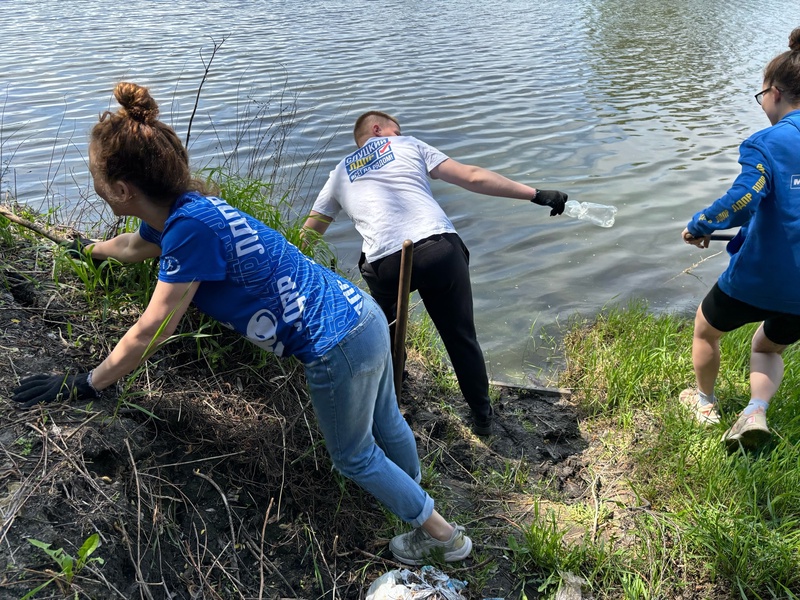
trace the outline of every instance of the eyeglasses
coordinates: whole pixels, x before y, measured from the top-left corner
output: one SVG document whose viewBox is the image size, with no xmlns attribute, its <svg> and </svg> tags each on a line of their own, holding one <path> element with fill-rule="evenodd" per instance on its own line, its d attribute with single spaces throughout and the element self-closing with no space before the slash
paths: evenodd
<svg viewBox="0 0 800 600">
<path fill-rule="evenodd" d="M 784 91 L 782 90 L 776 86 L 769 86 L 769 87 L 761 91 L 754 96 L 756 101 L 758 105 L 762 105 L 763 95 L 774 87 L 779 91 L 782 92 Z"/>
</svg>

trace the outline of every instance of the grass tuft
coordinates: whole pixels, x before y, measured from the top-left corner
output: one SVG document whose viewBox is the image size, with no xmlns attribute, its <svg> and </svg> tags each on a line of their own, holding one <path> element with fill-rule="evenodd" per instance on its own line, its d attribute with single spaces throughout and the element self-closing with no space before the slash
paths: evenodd
<svg viewBox="0 0 800 600">
<path fill-rule="evenodd" d="M 796 348 L 789 348 L 784 355 L 787 367 L 784 380 L 768 411 L 768 422 L 774 433 L 774 441 L 758 452 L 727 454 L 719 438 L 749 399 L 749 343 L 757 325 L 748 326 L 724 336 L 721 344 L 722 364 L 716 392 L 723 411 L 723 423 L 715 427 L 700 427 L 677 401 L 678 392 L 694 382 L 691 360 L 692 323 L 681 316 L 651 314 L 644 303 L 639 302 L 607 309 L 592 322 L 575 322 L 565 338 L 567 365 L 560 384 L 574 389 L 575 397 L 589 416 L 587 427 L 600 418 L 634 430 L 645 414 L 658 425 L 650 431 L 635 431 L 645 439 L 630 453 L 636 477 L 629 482 L 630 490 L 649 504 L 659 526 L 647 525 L 637 531 L 640 547 L 653 548 L 664 542 L 662 531 L 669 531 L 672 550 L 658 586 L 651 585 L 649 590 L 679 589 L 681 572 L 705 573 L 708 579 L 729 587 L 741 598 L 795 597 L 800 590 L 800 420 L 797 399 L 800 395 L 800 372 L 795 364 Z M 636 572 L 629 556 L 623 565 L 614 566 L 613 586 L 627 591 L 630 583 L 621 573 Z M 585 574 L 594 567 L 584 555 L 580 570 Z M 545 564 L 560 566 L 559 562 L 545 558 Z M 550 526 L 550 543 L 558 538 Z M 678 562 L 688 558 L 689 566 Z"/>
</svg>

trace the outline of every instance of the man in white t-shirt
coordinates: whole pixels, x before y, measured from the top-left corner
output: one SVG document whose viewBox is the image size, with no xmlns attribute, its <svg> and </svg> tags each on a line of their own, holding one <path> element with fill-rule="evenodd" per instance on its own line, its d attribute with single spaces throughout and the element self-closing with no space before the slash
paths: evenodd
<svg viewBox="0 0 800 600">
<path fill-rule="evenodd" d="M 342 210 L 349 216 L 363 239 L 362 254 L 359 266 L 363 277 L 390 322 L 395 319 L 402 243 L 409 238 L 414 244 L 411 290 L 417 290 L 444 343 L 463 394 L 472 411 L 474 432 L 479 435 L 491 435 L 493 414 L 488 393 L 488 378 L 482 352 L 476 337 L 469 269 L 469 253 L 449 219 L 433 197 L 428 178 L 440 179 L 477 193 L 530 201 L 551 208 L 551 216 L 562 214 L 567 197 L 564 192 L 535 189 L 483 168 L 460 163 L 421 141 L 409 136 L 402 136 L 397 119 L 383 112 L 371 111 L 359 116 L 353 130 L 358 149 L 338 163 L 316 200 L 304 227 L 322 235 Z"/>
</svg>

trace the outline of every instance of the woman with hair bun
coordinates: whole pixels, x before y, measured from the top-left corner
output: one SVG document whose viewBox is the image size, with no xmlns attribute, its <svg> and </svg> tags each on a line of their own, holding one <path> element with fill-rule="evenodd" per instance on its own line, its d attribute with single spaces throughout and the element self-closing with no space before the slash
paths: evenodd
<svg viewBox="0 0 800 600">
<path fill-rule="evenodd" d="M 681 401 L 692 409 L 702 423 L 719 423 L 714 387 L 720 365 L 719 341 L 722 335 L 747 323 L 762 322 L 752 340 L 750 374 L 751 400 L 722 438 L 730 451 L 740 446 L 754 450 L 772 436 L 766 421 L 767 409 L 783 378 L 783 351 L 800 338 L 800 33 L 799 26 L 790 33 L 789 50 L 773 58 L 765 68 L 762 90 L 754 96 L 772 125 L 754 134 L 741 144 L 739 162 L 743 169 L 727 193 L 707 208 L 694 215 L 682 235 L 685 242 L 703 248 L 707 248 L 712 232 L 735 227 L 741 228 L 726 248 L 731 256 L 729 265 L 697 309 L 691 354 L 698 387 L 681 392 Z"/>
<path fill-rule="evenodd" d="M 158 281 L 146 310 L 101 364 L 90 372 L 73 375 L 34 375 L 23 380 L 11 398 L 23 408 L 60 400 L 91 398 L 131 372 L 173 332 L 192 301 L 201 311 L 231 327 L 253 343 L 280 356 L 296 356 L 304 365 L 311 399 L 334 466 L 416 529 L 393 538 L 389 547 L 397 560 L 416 565 L 434 550 L 441 550 L 446 561 L 462 560 L 471 553 L 472 542 L 461 527 L 446 521 L 434 508 L 434 501 L 419 485 L 421 473 L 414 435 L 398 410 L 394 387 L 389 338 L 385 318 L 373 299 L 344 278 L 310 260 L 280 234 L 220 198 L 205 195 L 202 184 L 192 179 L 186 150 L 172 128 L 158 120 L 158 107 L 146 88 L 130 83 L 117 84 L 114 94 L 121 107 L 116 113 L 105 112 L 91 131 L 88 162 L 97 193 L 117 215 L 139 217 L 140 230 L 90 244 L 92 259 L 110 258 L 129 263 L 160 256 Z"/>
</svg>

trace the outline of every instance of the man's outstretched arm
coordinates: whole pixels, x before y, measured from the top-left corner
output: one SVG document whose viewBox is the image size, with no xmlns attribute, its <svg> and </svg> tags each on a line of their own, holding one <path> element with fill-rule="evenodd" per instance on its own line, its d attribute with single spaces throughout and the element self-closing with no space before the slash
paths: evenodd
<svg viewBox="0 0 800 600">
<path fill-rule="evenodd" d="M 449 158 L 431 170 L 430 174 L 433 178 L 457 185 L 470 191 L 487 195 L 525 200 L 551 207 L 551 216 L 561 214 L 564 209 L 564 204 L 568 198 L 567 194 L 552 190 L 538 190 L 530 186 L 516 182 L 500 174 L 481 167 L 461 163 Z"/>
<path fill-rule="evenodd" d="M 460 163 L 450 157 L 431 170 L 431 176 L 436 179 L 440 179 L 448 183 L 454 184 L 470 191 L 487 195 L 529 200 L 535 195 L 536 189 L 524 184 L 518 183 L 500 174 L 481 167 Z"/>
</svg>

